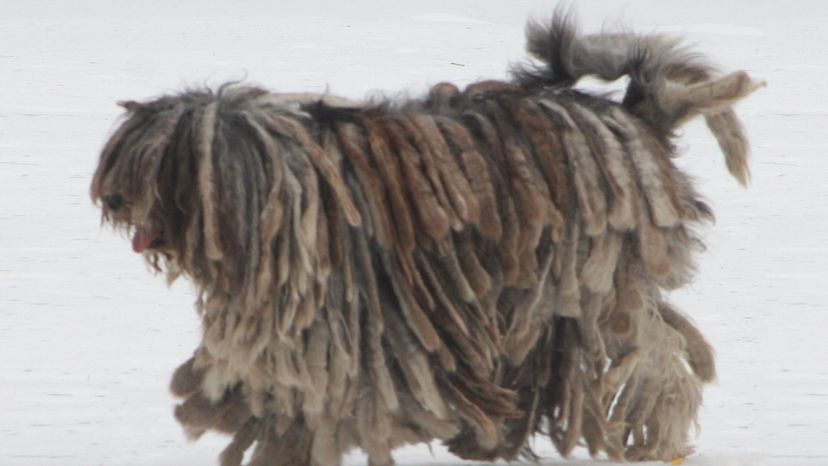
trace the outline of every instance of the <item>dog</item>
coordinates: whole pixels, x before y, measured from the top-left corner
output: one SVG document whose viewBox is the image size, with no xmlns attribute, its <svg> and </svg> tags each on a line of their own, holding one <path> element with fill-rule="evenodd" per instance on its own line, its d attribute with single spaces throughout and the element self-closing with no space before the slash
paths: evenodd
<svg viewBox="0 0 828 466">
<path fill-rule="evenodd" d="M 528 52 L 538 61 L 515 66 L 510 81 L 482 81 L 461 90 L 449 83 L 436 84 L 424 98 L 401 101 L 353 102 L 326 95 L 273 93 L 253 85 L 229 84 L 215 90 L 191 90 L 143 102 L 122 102 L 126 115 L 103 149 L 90 191 L 107 222 L 132 234 L 132 248 L 171 280 L 183 274 L 196 285 L 204 336 L 194 355 L 174 373 L 170 390 L 183 399 L 174 412 L 192 439 L 211 429 L 233 435 L 219 460 L 222 466 L 238 466 L 252 446 L 250 465 L 338 465 L 346 450 L 361 448 L 373 466 L 393 465 L 392 450 L 402 445 L 440 440 L 460 458 L 483 460 L 535 457 L 527 441 L 535 434 L 546 434 L 564 457 L 579 444 L 617 460 L 671 460 L 691 452 L 688 436 L 700 405 L 702 385 L 715 377 L 713 350 L 693 323 L 666 300 L 664 291 L 684 286 L 694 273 L 692 254 L 703 246 L 694 229 L 713 217 L 688 177 L 672 162 L 674 131 L 691 118 L 702 116 L 721 147 L 730 173 L 744 185 L 749 179 L 747 138 L 731 106 L 763 85 L 741 71 L 724 75 L 670 37 L 627 33 L 582 35 L 567 15 L 557 14 L 550 22 L 527 25 Z M 608 81 L 629 78 L 623 100 L 585 93 L 572 87 L 585 75 Z"/>
</svg>

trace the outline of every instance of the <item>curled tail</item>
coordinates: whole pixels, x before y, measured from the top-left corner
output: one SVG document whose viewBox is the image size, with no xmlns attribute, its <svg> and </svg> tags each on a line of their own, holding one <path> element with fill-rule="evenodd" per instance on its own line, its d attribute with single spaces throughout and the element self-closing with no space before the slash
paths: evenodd
<svg viewBox="0 0 828 466">
<path fill-rule="evenodd" d="M 751 79 L 745 71 L 739 71 L 724 75 L 698 55 L 689 51 L 678 39 L 658 34 L 640 35 L 627 32 L 581 35 L 570 16 L 558 10 L 548 24 L 529 21 L 526 28 L 528 53 L 540 61 L 541 65 L 522 65 L 512 70 L 517 83 L 526 88 L 569 87 L 585 76 L 593 76 L 606 81 L 612 81 L 626 75 L 630 79 L 623 102 L 628 111 L 644 120 L 659 133 L 668 135 L 694 116 L 703 115 L 709 128 L 716 138 L 724 154 L 728 170 L 741 184 L 746 185 L 749 179 L 747 138 L 731 105 L 766 84 Z"/>
</svg>

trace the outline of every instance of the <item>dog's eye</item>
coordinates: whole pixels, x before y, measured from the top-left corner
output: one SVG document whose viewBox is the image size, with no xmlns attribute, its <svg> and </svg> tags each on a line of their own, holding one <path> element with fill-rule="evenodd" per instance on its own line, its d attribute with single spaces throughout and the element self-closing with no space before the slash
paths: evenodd
<svg viewBox="0 0 828 466">
<path fill-rule="evenodd" d="M 118 194 L 114 194 L 106 197 L 105 199 L 105 203 L 107 207 L 110 211 L 115 211 L 121 208 L 124 204 L 124 200 L 122 196 Z"/>
</svg>

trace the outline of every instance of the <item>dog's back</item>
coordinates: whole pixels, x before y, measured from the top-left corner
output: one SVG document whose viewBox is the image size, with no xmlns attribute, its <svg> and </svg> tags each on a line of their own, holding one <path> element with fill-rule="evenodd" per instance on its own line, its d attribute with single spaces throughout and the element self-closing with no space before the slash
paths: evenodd
<svg viewBox="0 0 828 466">
<path fill-rule="evenodd" d="M 527 451 L 528 435 L 547 431 L 560 451 L 567 455 L 583 436 L 593 453 L 603 450 L 618 459 L 670 459 L 687 453 L 687 435 L 701 401 L 701 385 L 716 377 L 712 350 L 695 326 L 665 301 L 661 291 L 686 285 L 695 270 L 691 255 L 701 242 L 693 232 L 695 224 L 713 218 L 688 177 L 673 164 L 672 132 L 691 116 L 703 115 L 721 142 L 732 174 L 742 182 L 747 181 L 747 142 L 730 104 L 758 87 L 742 72 L 716 79 L 714 70 L 667 38 L 626 34 L 579 37 L 567 21 L 557 16 L 548 28 L 529 25 L 529 50 L 545 59 L 547 67 L 515 69 L 515 82 L 483 81 L 461 90 L 448 82 L 434 86 L 425 100 L 393 105 L 334 108 L 321 103 L 304 106 L 314 121 L 338 136 L 346 160 L 396 161 L 364 185 L 385 187 L 364 193 L 361 211 L 372 212 L 375 236 L 396 254 L 403 270 L 391 266 L 389 287 L 409 274 L 418 275 L 410 292 L 398 293 L 401 308 L 418 309 L 438 295 L 447 300 L 437 306 L 447 310 L 445 316 L 422 319 L 403 313 L 408 326 L 423 343 L 435 334 L 435 349 L 443 344 L 461 349 L 460 356 L 474 373 L 478 409 L 498 428 L 489 434 L 468 427 L 448 442 L 452 452 L 473 459 L 512 458 Z M 630 84 L 621 103 L 571 89 L 579 77 L 592 74 L 610 81 L 630 74 Z M 503 409 L 501 388 L 515 390 L 520 418 L 511 418 Z M 484 329 L 489 336 L 470 336 L 470 328 Z"/>
</svg>

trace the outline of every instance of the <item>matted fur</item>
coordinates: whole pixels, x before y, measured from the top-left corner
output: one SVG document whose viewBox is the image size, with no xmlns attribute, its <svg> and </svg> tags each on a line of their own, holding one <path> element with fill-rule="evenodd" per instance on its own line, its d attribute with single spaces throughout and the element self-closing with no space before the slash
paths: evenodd
<svg viewBox="0 0 828 466">
<path fill-rule="evenodd" d="M 701 113 L 721 143 L 733 175 L 745 182 L 747 143 L 730 105 L 758 87 L 743 71 L 722 77 L 665 38 L 627 34 L 582 36 L 560 15 L 545 27 L 529 25 L 529 50 L 546 65 L 517 69 L 514 82 L 480 82 L 461 91 L 451 84 L 438 84 L 425 99 L 399 103 L 357 104 L 321 96 L 275 94 L 256 87 L 233 85 L 212 91 L 190 91 L 142 103 L 126 102 L 127 118 L 105 146 L 90 190 L 106 219 L 136 233 L 136 248 L 152 239 L 146 257 L 154 267 L 190 277 L 200 290 L 197 307 L 203 322 L 203 342 L 173 377 L 172 391 L 184 399 L 174 414 L 194 438 L 211 429 L 234 435 L 221 457 L 222 466 L 240 465 L 245 451 L 255 443 L 250 465 L 337 465 L 346 450 L 360 447 L 375 466 L 392 464 L 391 450 L 403 444 L 442 440 L 459 457 L 490 460 L 532 456 L 527 440 L 535 433 L 547 434 L 564 456 L 583 440 L 593 455 L 603 451 L 616 460 L 672 459 L 690 452 L 687 438 L 701 401 L 701 386 L 715 377 L 712 349 L 690 321 L 666 302 L 663 291 L 687 284 L 693 270 L 690 253 L 701 244 L 691 229 L 712 216 L 685 174 L 674 167 L 669 139 L 676 126 Z M 570 85 L 589 73 L 607 80 L 630 74 L 630 86 L 622 104 L 572 90 Z"/>
</svg>

